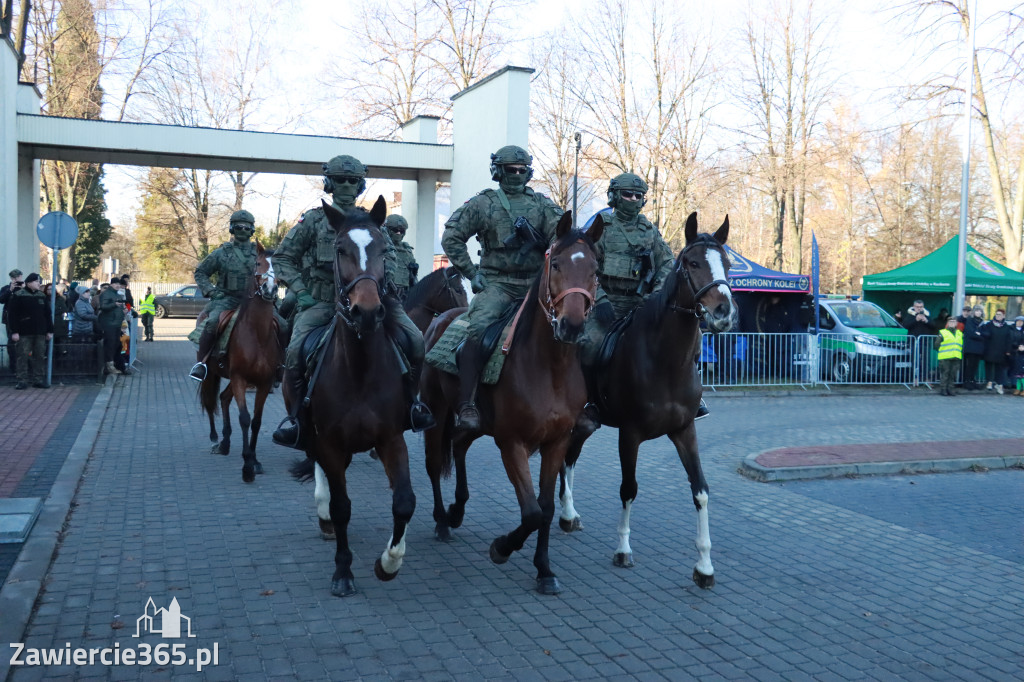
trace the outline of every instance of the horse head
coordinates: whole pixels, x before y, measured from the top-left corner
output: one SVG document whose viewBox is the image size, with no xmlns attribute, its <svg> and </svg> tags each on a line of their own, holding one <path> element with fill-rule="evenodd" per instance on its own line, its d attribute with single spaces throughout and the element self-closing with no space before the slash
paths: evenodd
<svg viewBox="0 0 1024 682">
<path fill-rule="evenodd" d="M 684 231 L 686 243 L 676 259 L 675 268 L 679 276 L 679 295 L 686 297 L 687 293 L 692 300 L 692 310 L 697 317 L 704 319 L 710 331 L 714 333 L 726 332 L 732 329 L 735 307 L 727 275 L 730 265 L 727 253 L 723 247 L 728 237 L 729 225 L 728 215 L 714 235 L 698 232 L 697 217 L 694 211 L 687 219 Z M 682 289 L 684 280 L 689 289 Z"/>
<path fill-rule="evenodd" d="M 552 326 L 555 339 L 565 343 L 577 343 L 582 336 L 585 322 L 594 304 L 597 288 L 597 275 L 598 263 L 594 244 L 603 235 L 604 221 L 599 215 L 586 233 L 572 228 L 572 211 L 565 211 L 556 228 L 556 237 L 545 256 L 545 265 L 538 291 L 541 303 Z"/>
<path fill-rule="evenodd" d="M 387 208 L 384 198 L 380 196 L 370 212 L 357 208 L 341 211 L 326 202 L 322 202 L 326 217 L 336 232 L 334 267 L 337 312 L 350 328 L 360 334 L 367 334 L 379 329 L 385 317 L 382 283 L 385 275 L 384 255 L 386 242 L 380 228 L 386 216 Z"/>
<path fill-rule="evenodd" d="M 256 286 L 253 296 L 259 294 L 266 302 L 274 301 L 277 297 L 277 287 L 276 277 L 272 263 L 273 250 L 265 249 L 258 240 L 256 243 L 257 253 L 254 275 Z"/>
</svg>

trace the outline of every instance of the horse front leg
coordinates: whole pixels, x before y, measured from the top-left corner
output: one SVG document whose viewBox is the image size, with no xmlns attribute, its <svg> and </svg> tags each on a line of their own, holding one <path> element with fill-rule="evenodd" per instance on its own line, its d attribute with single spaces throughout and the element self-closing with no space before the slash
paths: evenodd
<svg viewBox="0 0 1024 682">
<path fill-rule="evenodd" d="M 560 529 L 566 533 L 583 530 L 581 518 L 574 506 L 574 498 L 573 493 L 575 466 L 581 453 L 583 445 L 589 436 L 575 429 L 570 433 L 569 443 L 566 453 L 564 463 L 560 472 L 561 481 L 559 499 L 561 510 L 559 521 Z"/>
<path fill-rule="evenodd" d="M 464 435 L 452 443 L 456 480 L 456 485 L 454 493 L 454 503 L 447 508 L 447 523 L 452 528 L 459 528 L 463 523 L 466 505 L 469 499 L 468 480 L 466 464 L 466 457 L 469 447 L 477 437 Z"/>
<path fill-rule="evenodd" d="M 631 507 L 636 498 L 638 491 L 636 476 L 636 465 L 639 447 L 641 440 L 638 435 L 624 429 L 620 429 L 619 436 L 619 452 L 622 481 L 620 485 L 620 499 L 622 506 L 619 523 L 617 528 L 618 540 L 618 546 L 613 557 L 613 565 L 624 568 L 630 568 L 635 565 L 629 541 L 630 533 L 630 519 Z"/>
<path fill-rule="evenodd" d="M 230 420 L 230 412 L 229 408 L 232 397 L 232 385 L 230 380 L 220 395 L 220 399 L 222 412 L 222 438 L 219 444 L 215 445 L 212 449 L 213 454 L 229 455 L 230 450 L 230 439 L 232 431 Z"/>
<path fill-rule="evenodd" d="M 321 539 L 328 541 L 336 539 L 334 525 L 331 519 L 330 505 L 331 497 L 330 489 L 326 474 L 317 462 L 314 466 L 314 478 L 315 482 L 314 499 L 316 503 Z"/>
<path fill-rule="evenodd" d="M 238 411 L 238 420 L 241 431 L 243 465 L 242 472 L 242 480 L 247 483 L 255 481 L 255 470 L 253 462 L 255 459 L 254 452 L 250 449 L 249 434 L 251 423 L 251 416 L 246 403 L 246 383 L 243 379 L 235 377 L 230 380 L 230 384 Z"/>
<path fill-rule="evenodd" d="M 530 451 L 524 444 L 516 442 L 501 448 L 502 459 L 509 479 L 514 486 L 521 511 L 521 524 L 509 534 L 500 536 L 493 541 L 489 550 L 490 559 L 495 563 L 500 564 L 507 562 L 512 553 L 521 549 L 529 535 L 542 525 L 543 513 L 535 495 L 528 463 Z"/>
<path fill-rule="evenodd" d="M 250 437 L 248 448 L 251 454 L 255 473 L 258 475 L 263 474 L 263 467 L 256 457 L 256 446 L 262 422 L 262 417 L 265 404 L 271 389 L 271 382 L 258 387 L 254 402 L 253 416 L 250 427 Z"/>
<path fill-rule="evenodd" d="M 558 441 L 541 446 L 541 461 L 538 502 L 542 515 L 541 525 L 538 530 L 537 545 L 533 563 L 537 569 L 537 589 L 539 593 L 547 595 L 559 594 L 561 590 L 557 578 L 550 568 L 549 549 L 550 529 L 555 507 L 554 494 L 560 471 L 564 468 L 566 450 L 570 436 L 566 435 Z"/>
<path fill-rule="evenodd" d="M 399 433 L 382 446 L 378 446 L 377 450 L 381 461 L 387 473 L 393 492 L 393 532 L 384 552 L 375 562 L 374 571 L 376 577 L 383 581 L 389 581 L 396 577 L 403 562 L 405 553 L 405 540 L 408 524 L 415 510 L 415 496 L 412 489 L 408 460 L 408 452 L 403 433 Z"/>
<path fill-rule="evenodd" d="M 340 453 L 335 451 L 325 452 L 321 449 L 316 458 L 321 465 L 330 490 L 329 514 L 335 530 L 336 549 L 335 556 L 335 571 L 332 577 L 331 592 L 333 596 L 346 597 L 355 594 L 356 590 L 351 566 L 353 557 L 347 538 L 347 527 L 351 517 L 351 502 L 347 494 L 346 471 L 351 459 L 351 453 Z"/>
<path fill-rule="evenodd" d="M 698 452 L 695 423 L 691 421 L 687 426 L 668 435 L 675 447 L 688 476 L 694 504 L 697 510 L 697 533 L 696 546 L 698 553 L 698 561 L 694 568 L 692 579 L 701 589 L 709 589 L 715 585 L 714 571 L 710 556 L 711 545 L 708 514 L 709 488 L 703 473 Z"/>
</svg>

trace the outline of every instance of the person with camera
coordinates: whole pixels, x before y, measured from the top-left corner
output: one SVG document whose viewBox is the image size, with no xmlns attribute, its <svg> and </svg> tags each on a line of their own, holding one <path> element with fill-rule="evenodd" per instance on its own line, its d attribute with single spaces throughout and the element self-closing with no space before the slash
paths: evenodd
<svg viewBox="0 0 1024 682">
<path fill-rule="evenodd" d="M 491 177 L 500 186 L 483 190 L 455 210 L 445 225 L 442 241 L 444 252 L 458 272 L 469 281 L 475 294 L 465 315 L 469 326 L 467 338 L 457 355 L 461 383 L 456 428 L 471 432 L 480 430 L 480 416 L 475 403 L 476 390 L 486 359 L 480 346 L 480 338 L 488 326 L 497 320 L 513 301 L 525 297 L 534 278 L 543 266 L 545 251 L 553 240 L 558 222 L 564 212 L 549 198 L 527 186 L 533 174 L 532 157 L 524 148 L 508 144 L 489 156 Z M 476 235 L 481 246 L 479 267 L 472 262 L 466 242 Z"/>
<path fill-rule="evenodd" d="M 24 286 L 19 288 L 8 304 L 8 322 L 11 333 L 10 340 L 18 345 L 17 382 L 16 389 L 22 390 L 28 387 L 29 380 L 36 388 L 46 388 L 45 375 L 46 342 L 53 337 L 54 327 L 49 302 L 42 290 L 40 275 L 31 272 L 24 280 Z"/>
<path fill-rule="evenodd" d="M 7 348 L 9 369 L 12 375 L 16 373 L 16 343 L 10 340 L 11 332 L 8 320 L 8 306 L 12 296 L 24 286 L 23 272 L 16 268 L 9 272 L 10 283 L 0 288 L 0 305 L 5 306 L 2 315 L 2 320 L 8 340 Z"/>
</svg>

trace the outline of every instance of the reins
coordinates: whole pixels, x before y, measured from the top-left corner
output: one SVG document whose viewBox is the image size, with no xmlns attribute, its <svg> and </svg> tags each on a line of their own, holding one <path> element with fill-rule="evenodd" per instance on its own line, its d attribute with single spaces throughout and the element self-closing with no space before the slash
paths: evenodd
<svg viewBox="0 0 1024 682">
<path fill-rule="evenodd" d="M 684 247 L 676 263 L 676 273 L 684 279 L 688 285 L 694 302 L 693 307 L 678 306 L 671 302 L 668 306 L 670 310 L 694 316 L 697 320 L 703 320 L 708 312 L 700 300 L 708 291 L 717 286 L 723 285 L 728 289 L 731 297 L 732 291 L 728 281 L 719 279 L 714 280 L 699 289 L 695 287 L 689 272 L 685 267 L 684 262 L 687 251 L 700 245 L 704 245 L 706 249 L 712 239 L 701 234 L 701 238 Z"/>
</svg>

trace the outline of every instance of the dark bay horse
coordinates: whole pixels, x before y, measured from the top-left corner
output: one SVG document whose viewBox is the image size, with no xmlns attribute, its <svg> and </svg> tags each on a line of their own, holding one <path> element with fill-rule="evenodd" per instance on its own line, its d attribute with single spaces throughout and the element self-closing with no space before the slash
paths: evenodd
<svg viewBox="0 0 1024 682">
<path fill-rule="evenodd" d="M 256 457 L 256 445 L 262 420 L 264 405 L 284 356 L 275 319 L 275 302 L 277 298 L 277 285 L 270 258 L 266 256 L 262 245 L 257 243 L 257 260 L 251 287 L 235 313 L 236 319 L 223 362 L 212 364 L 199 389 L 202 408 L 208 414 L 213 454 L 227 455 L 230 450 L 231 429 L 229 407 L 233 395 L 239 414 L 238 419 L 242 431 L 243 481 L 253 482 L 257 473 L 262 473 L 262 466 Z M 223 436 L 219 443 L 214 418 L 217 411 L 217 398 L 219 392 L 223 422 Z M 249 385 L 256 387 L 253 412 L 251 416 L 246 403 L 246 390 Z M 228 379 L 228 385 L 220 392 L 221 378 Z"/>
<path fill-rule="evenodd" d="M 482 434 L 491 435 L 500 451 L 505 470 L 515 489 L 521 511 L 521 524 L 509 534 L 498 537 L 490 545 L 490 558 L 497 564 L 505 563 L 513 552 L 521 549 L 534 530 L 538 533 L 534 564 L 537 569 L 537 589 L 543 594 L 557 594 L 561 589 L 548 561 L 549 528 L 554 514 L 554 492 L 574 422 L 586 401 L 586 389 L 576 350 L 596 292 L 597 263 L 594 246 L 604 227 L 599 218 L 587 234 L 573 229 L 571 214 L 567 211 L 558 224 L 555 243 L 547 251 L 544 268 L 533 283 L 519 312 L 512 346 L 497 384 L 481 386 L 478 394 L 484 433 L 453 436 L 454 408 L 458 400 L 458 378 L 427 364 L 421 382 L 421 394 L 437 418 L 439 426 L 424 432 L 427 471 L 432 481 L 436 538 L 447 541 L 451 529 L 461 525 L 468 496 L 464 458 L 471 443 Z M 439 479 L 450 472 L 454 461 L 457 477 L 454 504 L 446 513 Z M 461 311 L 452 310 L 438 318 L 428 330 L 425 341 L 429 349 Z M 527 459 L 539 449 L 541 456 L 539 495 L 535 494 Z"/>
<path fill-rule="evenodd" d="M 619 454 L 622 472 L 620 494 L 622 509 L 618 530 L 619 544 L 612 561 L 618 567 L 634 566 L 629 541 L 630 508 L 637 495 L 636 464 L 639 444 L 666 434 L 675 446 L 687 474 L 698 518 L 697 548 L 699 556 L 692 578 L 699 587 L 710 588 L 714 583 L 708 515 L 708 488 L 699 459 L 694 418 L 703 391 L 696 363 L 701 350 L 701 318 L 713 333 L 727 332 L 732 326 L 734 306 L 727 278 L 729 262 L 723 247 L 728 237 L 728 216 L 714 235 L 698 233 L 696 213 L 689 215 L 684 230 L 686 242 L 662 288 L 641 303 L 617 344 L 609 365 L 601 372 L 597 388 L 602 422 L 619 429 Z M 572 498 L 573 470 L 588 434 L 574 431 L 562 476 L 560 527 L 567 532 L 582 528 Z"/>
<path fill-rule="evenodd" d="M 431 322 L 442 313 L 455 308 L 462 308 L 468 305 L 467 297 L 461 277 L 453 266 L 433 271 L 421 279 L 408 291 L 404 304 L 405 309 L 410 318 L 424 334 Z"/>
<path fill-rule="evenodd" d="M 330 590 L 336 596 L 348 596 L 356 592 L 351 567 L 353 556 L 348 544 L 347 529 L 351 514 L 351 501 L 347 493 L 346 472 L 354 454 L 376 448 L 392 489 L 393 533 L 382 556 L 375 561 L 374 573 L 381 581 L 395 578 L 404 559 L 406 529 L 415 507 L 408 462 L 408 453 L 403 434 L 408 411 L 402 380 L 403 367 L 385 329 L 384 282 L 384 236 L 380 229 L 387 214 L 386 202 L 380 196 L 370 212 L 357 208 L 342 212 L 324 202 L 324 212 L 336 231 L 335 256 L 336 313 L 333 335 L 325 347 L 319 375 L 313 386 L 309 405 L 303 418 L 308 435 L 307 460 L 293 464 L 292 471 L 297 478 L 322 477 L 329 492 L 329 500 L 319 498 L 317 503 L 327 505 L 336 540 L 335 569 Z M 304 398 L 286 394 L 287 402 Z"/>
</svg>

